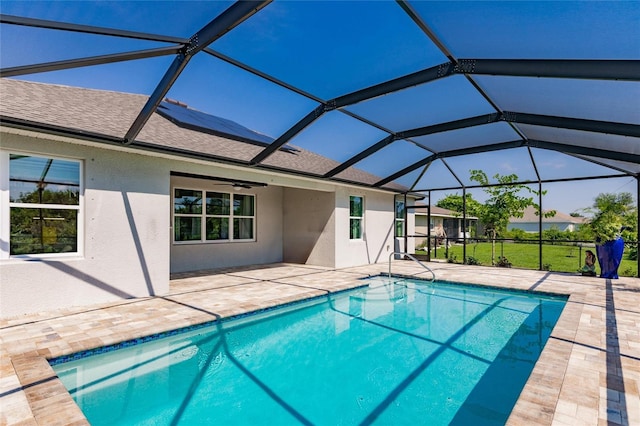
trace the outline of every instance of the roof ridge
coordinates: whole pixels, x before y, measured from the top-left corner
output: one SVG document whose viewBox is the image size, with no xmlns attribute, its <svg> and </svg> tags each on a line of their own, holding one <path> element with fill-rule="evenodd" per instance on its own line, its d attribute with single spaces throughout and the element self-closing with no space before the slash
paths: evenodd
<svg viewBox="0 0 640 426">
<path fill-rule="evenodd" d="M 93 92 L 111 93 L 121 95 L 126 95 L 138 97 L 143 97 L 147 99 L 151 96 L 147 94 L 132 93 L 114 90 L 107 89 L 91 88 L 80 86 L 76 86 L 68 84 L 54 83 L 49 83 L 36 81 L 24 80 L 16 78 L 10 77 L 5 77 L 0 80 L 9 80 L 21 83 L 37 85 L 50 87 L 52 86 L 61 88 L 65 88 L 75 90 L 83 90 Z"/>
</svg>

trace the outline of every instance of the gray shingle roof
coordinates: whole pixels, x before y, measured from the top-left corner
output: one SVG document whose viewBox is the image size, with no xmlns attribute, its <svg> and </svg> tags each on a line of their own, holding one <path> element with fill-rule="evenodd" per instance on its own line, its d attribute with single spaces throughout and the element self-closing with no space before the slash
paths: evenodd
<svg viewBox="0 0 640 426">
<path fill-rule="evenodd" d="M 564 223 L 583 224 L 586 220 L 586 218 L 580 217 L 574 217 L 564 213 L 556 211 L 555 215 L 548 217 L 543 217 L 542 220 L 543 223 Z M 539 217 L 536 213 L 535 208 L 532 206 L 526 208 L 523 214 L 522 218 L 513 217 L 509 219 L 511 223 L 538 223 Z M 550 210 L 543 210 L 544 213 Z"/>
<path fill-rule="evenodd" d="M 91 133 L 122 140 L 147 100 L 149 96 L 67 86 L 38 83 L 2 78 L 0 82 L 0 116 L 3 120 L 8 118 L 37 123 L 71 130 L 75 133 Z M 233 160 L 243 163 L 248 162 L 265 148 L 256 145 L 183 128 L 154 112 L 131 147 L 141 143 L 162 149 L 178 150 L 195 155 L 201 155 L 206 158 L 216 157 Z M 311 174 L 322 175 L 337 166 L 338 162 L 295 146 L 296 152 L 280 150 L 272 155 L 262 164 L 279 169 L 289 169 Z M 340 174 L 340 178 L 372 185 L 381 178 L 351 167 Z M 406 189 L 396 185 L 395 189 Z"/>
<path fill-rule="evenodd" d="M 462 218 L 461 214 L 455 211 L 440 207 L 436 206 L 431 206 L 431 215 L 441 217 L 447 217 Z M 415 213 L 419 215 L 426 215 L 429 209 L 427 205 L 423 203 L 418 202 L 414 205 L 416 206 Z M 474 216 L 467 215 L 467 219 L 478 219 Z"/>
</svg>

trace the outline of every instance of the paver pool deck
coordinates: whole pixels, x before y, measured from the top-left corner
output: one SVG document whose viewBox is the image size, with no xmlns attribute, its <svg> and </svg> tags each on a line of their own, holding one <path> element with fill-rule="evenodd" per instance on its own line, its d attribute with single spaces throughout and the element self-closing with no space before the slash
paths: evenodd
<svg viewBox="0 0 640 426">
<path fill-rule="evenodd" d="M 336 269 L 290 264 L 277 264 L 207 271 L 172 276 L 170 294 L 162 296 L 123 300 L 111 303 L 0 320 L 0 425 L 82 425 L 88 422 L 49 365 L 47 359 L 209 321 L 218 317 L 226 317 L 362 285 L 361 278 L 388 272 L 388 262 L 357 267 Z M 513 425 L 640 425 L 640 279 L 624 277 L 614 280 L 560 273 L 427 262 L 440 280 L 569 295 L 569 300 L 507 422 Z M 413 261 L 393 261 L 392 273 L 430 278 L 430 274 Z"/>
</svg>

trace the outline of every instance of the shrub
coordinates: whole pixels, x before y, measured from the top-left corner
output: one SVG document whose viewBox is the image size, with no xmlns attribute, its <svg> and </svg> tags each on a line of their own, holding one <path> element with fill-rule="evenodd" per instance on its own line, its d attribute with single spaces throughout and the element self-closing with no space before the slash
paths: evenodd
<svg viewBox="0 0 640 426">
<path fill-rule="evenodd" d="M 635 275 L 635 271 L 631 268 L 625 268 L 620 274 L 620 276 L 631 277 L 632 277 Z"/>
<path fill-rule="evenodd" d="M 481 262 L 476 258 L 472 256 L 467 256 L 466 261 L 465 259 L 465 264 L 470 265 L 481 265 Z"/>
<path fill-rule="evenodd" d="M 548 229 L 543 231 L 542 235 L 543 240 L 547 240 L 551 241 L 551 244 L 555 244 L 554 241 L 560 240 L 570 240 L 568 241 L 576 240 L 577 234 L 571 231 L 560 231 L 555 225 Z"/>
<path fill-rule="evenodd" d="M 512 267 L 512 263 L 505 257 L 499 256 L 497 261 L 496 266 L 501 267 L 511 268 Z"/>
<path fill-rule="evenodd" d="M 528 233 L 521 229 L 520 229 L 515 228 L 509 231 L 508 231 L 504 234 L 505 238 L 512 239 L 516 241 L 526 240 L 530 240 L 534 238 L 534 237 L 537 238 L 537 233 L 533 234 L 534 233 Z"/>
</svg>

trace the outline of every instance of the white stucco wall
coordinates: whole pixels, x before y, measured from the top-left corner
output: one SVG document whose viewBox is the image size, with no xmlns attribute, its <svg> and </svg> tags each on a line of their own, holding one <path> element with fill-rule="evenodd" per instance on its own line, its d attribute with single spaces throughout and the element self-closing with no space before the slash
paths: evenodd
<svg viewBox="0 0 640 426">
<path fill-rule="evenodd" d="M 288 262 L 333 267 L 335 266 L 335 218 L 334 214 L 335 198 L 335 193 L 297 189 L 287 187 L 284 191 L 283 207 L 284 251 L 283 261 Z"/>
<path fill-rule="evenodd" d="M 507 227 L 509 231 L 516 229 L 520 229 L 526 232 L 533 233 L 539 232 L 539 223 L 537 222 L 533 223 L 529 222 L 516 222 L 514 223 L 509 223 Z M 568 231 L 575 232 L 575 225 L 571 223 L 561 222 L 542 222 L 542 231 L 549 230 L 554 228 L 560 231 Z"/>
<path fill-rule="evenodd" d="M 169 287 L 170 274 L 191 271 L 246 265 L 274 263 L 283 261 L 339 268 L 386 261 L 394 248 L 394 197 L 392 193 L 349 187 L 303 177 L 136 151 L 130 148 L 97 144 L 13 129 L 0 134 L 2 151 L 76 159 L 82 161 L 84 190 L 82 200 L 84 219 L 81 223 L 82 252 L 77 255 L 30 259 L 0 259 L 0 318 L 142 296 L 167 294 Z M 217 186 L 213 180 L 170 176 L 172 172 L 267 183 L 266 187 L 255 186 L 242 192 L 256 195 L 256 241 L 196 244 L 174 244 L 172 233 L 172 187 L 233 191 L 231 186 Z M 349 240 L 349 195 L 359 195 L 365 198 L 364 239 Z M 2 194 L 8 201 L 8 192 Z"/>
<path fill-rule="evenodd" d="M 390 253 L 394 252 L 394 194 L 365 190 L 358 188 L 351 188 L 339 187 L 336 192 L 336 224 L 335 228 L 336 262 L 335 266 L 339 268 L 387 261 Z M 363 196 L 365 208 L 364 227 L 364 234 L 362 240 L 349 240 L 349 196 Z"/>
<path fill-rule="evenodd" d="M 21 314 L 127 298 L 167 293 L 169 283 L 169 218 L 167 212 L 168 205 L 169 173 L 168 162 L 157 158 L 53 141 L 45 138 L 36 139 L 19 135 L 1 133 L 2 149 L 44 156 L 50 155 L 82 160 L 84 172 L 83 220 L 84 252 L 74 257 L 52 257 L 37 259 L 5 259 L 0 261 L 0 316 L 7 317 Z"/>
<path fill-rule="evenodd" d="M 175 176 L 171 179 L 172 185 L 182 188 L 226 192 L 237 192 L 255 196 L 256 241 L 224 242 L 196 243 L 171 243 L 171 273 L 175 273 L 246 265 L 282 262 L 283 256 L 283 224 L 282 220 L 283 188 L 278 186 L 256 187 L 234 191 L 232 187 L 227 185 L 219 185 L 211 180 L 195 179 Z M 190 167 L 191 173 L 212 173 L 211 167 Z M 225 178 L 229 178 L 229 173 L 223 173 Z M 216 176 L 221 177 L 221 169 Z"/>
</svg>

